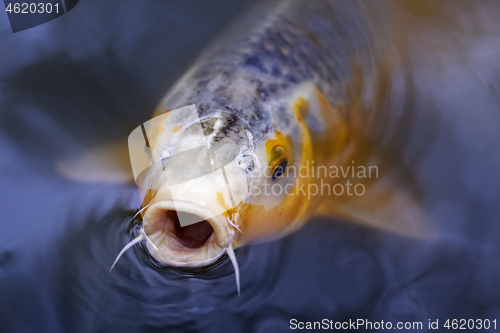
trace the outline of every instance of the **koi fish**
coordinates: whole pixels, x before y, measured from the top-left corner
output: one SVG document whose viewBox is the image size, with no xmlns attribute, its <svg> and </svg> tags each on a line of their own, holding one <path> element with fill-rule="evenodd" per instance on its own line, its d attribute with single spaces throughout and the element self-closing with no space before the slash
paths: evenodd
<svg viewBox="0 0 500 333">
<path fill-rule="evenodd" d="M 112 267 L 126 250 L 144 240 L 152 256 L 161 263 L 176 266 L 206 266 L 227 253 L 234 265 L 239 288 L 239 272 L 234 249 L 249 243 L 282 237 L 297 230 L 314 215 L 325 215 L 354 221 L 411 237 L 426 237 L 432 234 L 432 224 L 419 199 L 418 187 L 400 161 L 383 143 L 374 141 L 373 133 L 388 118 L 382 107 L 386 101 L 379 90 L 387 87 L 388 53 L 384 39 L 386 32 L 374 27 L 368 4 L 350 2 L 285 0 L 260 4 L 216 40 L 164 97 L 149 124 L 145 124 L 135 133 L 146 138 L 146 145 L 137 149 L 146 152 L 141 182 L 143 201 L 140 211 L 143 223 L 140 235 L 122 250 Z M 190 218 L 198 221 L 182 226 L 180 220 Z M 130 149 L 132 165 L 137 162 Z M 194 112 L 197 117 L 186 117 Z"/>
</svg>

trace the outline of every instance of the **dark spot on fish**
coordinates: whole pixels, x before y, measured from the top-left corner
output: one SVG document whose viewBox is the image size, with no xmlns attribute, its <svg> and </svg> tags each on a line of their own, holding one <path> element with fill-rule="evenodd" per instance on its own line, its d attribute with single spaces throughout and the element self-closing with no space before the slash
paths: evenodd
<svg viewBox="0 0 500 333">
<path fill-rule="evenodd" d="M 279 85 L 275 83 L 272 83 L 268 84 L 267 88 L 270 94 L 276 94 L 279 88 Z"/>
<path fill-rule="evenodd" d="M 213 99 L 213 102 L 217 104 L 223 105 L 227 105 L 230 104 L 230 100 L 229 100 L 222 95 L 218 94 L 216 94 Z"/>
<path fill-rule="evenodd" d="M 263 100 L 261 101 L 266 101 L 270 94 L 269 93 L 268 89 L 266 89 L 266 87 L 261 81 L 257 81 L 257 85 L 256 92 L 258 96 Z"/>
<path fill-rule="evenodd" d="M 271 72 L 274 77 L 278 78 L 282 76 L 282 73 L 279 67 L 277 66 L 273 66 L 273 67 Z"/>
<path fill-rule="evenodd" d="M 259 56 L 255 55 L 251 55 L 246 59 L 244 63 L 245 65 L 257 68 L 258 70 L 264 73 L 266 73 L 267 72 L 264 65 Z"/>
<path fill-rule="evenodd" d="M 293 74 L 289 74 L 284 77 L 290 82 L 296 84 L 300 82 L 300 81 L 297 76 L 296 76 Z"/>
<path fill-rule="evenodd" d="M 209 80 L 204 79 L 206 80 L 200 80 L 198 83 L 198 88 L 203 88 L 207 85 L 208 81 Z"/>
</svg>

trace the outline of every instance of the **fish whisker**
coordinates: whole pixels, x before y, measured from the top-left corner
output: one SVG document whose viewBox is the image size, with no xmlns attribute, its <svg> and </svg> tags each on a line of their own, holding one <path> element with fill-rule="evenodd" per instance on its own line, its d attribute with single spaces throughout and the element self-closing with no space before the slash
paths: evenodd
<svg viewBox="0 0 500 333">
<path fill-rule="evenodd" d="M 232 217 L 228 217 L 227 219 L 229 224 L 239 231 L 242 235 L 242 232 L 239 228 L 239 227 L 235 225 L 233 220 Z"/>
<path fill-rule="evenodd" d="M 127 244 L 119 253 L 117 257 L 111 267 L 109 271 L 110 272 L 112 271 L 115 265 L 123 254 L 129 249 L 144 239 L 144 233 L 141 233 L 141 234 Z"/>
<path fill-rule="evenodd" d="M 228 256 L 230 259 L 235 271 L 236 284 L 237 286 L 238 296 L 240 296 L 240 274 L 239 267 L 236 256 L 235 255 L 232 243 L 230 243 L 226 249 L 226 252 Z"/>
<path fill-rule="evenodd" d="M 134 220 L 142 211 L 144 211 L 149 205 L 149 204 L 145 206 L 136 213 L 133 217 Z"/>
</svg>

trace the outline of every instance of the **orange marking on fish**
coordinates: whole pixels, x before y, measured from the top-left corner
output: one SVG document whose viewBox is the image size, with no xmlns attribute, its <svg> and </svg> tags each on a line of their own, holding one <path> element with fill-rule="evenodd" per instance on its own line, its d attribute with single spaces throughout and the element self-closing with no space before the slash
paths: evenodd
<svg viewBox="0 0 500 333">
<path fill-rule="evenodd" d="M 224 197 L 222 193 L 218 191 L 216 191 L 216 201 L 221 205 L 224 210 L 223 216 L 227 217 L 229 216 L 229 212 L 231 208 L 225 203 L 225 201 Z"/>
</svg>

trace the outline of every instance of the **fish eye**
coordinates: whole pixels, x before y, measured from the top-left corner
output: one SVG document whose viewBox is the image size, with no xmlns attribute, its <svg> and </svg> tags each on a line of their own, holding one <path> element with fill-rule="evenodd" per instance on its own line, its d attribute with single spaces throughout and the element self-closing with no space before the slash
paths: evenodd
<svg viewBox="0 0 500 333">
<path fill-rule="evenodd" d="M 282 146 L 275 146 L 271 151 L 270 157 L 269 164 L 272 168 L 271 167 L 272 173 L 272 180 L 276 180 L 278 178 L 283 176 L 288 165 L 288 160 L 287 156 L 286 151 Z"/>
<path fill-rule="evenodd" d="M 284 160 L 274 169 L 273 173 L 272 178 L 273 181 L 282 176 L 284 176 L 283 175 L 288 164 L 288 160 Z"/>
</svg>

